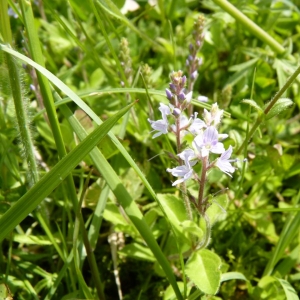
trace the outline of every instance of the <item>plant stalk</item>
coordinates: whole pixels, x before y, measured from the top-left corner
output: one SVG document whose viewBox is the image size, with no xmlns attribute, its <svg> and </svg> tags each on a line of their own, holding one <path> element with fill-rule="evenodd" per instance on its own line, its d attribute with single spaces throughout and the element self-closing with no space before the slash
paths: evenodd
<svg viewBox="0 0 300 300">
<path fill-rule="evenodd" d="M 198 201 L 197 205 L 199 212 L 203 215 L 205 214 L 204 207 L 204 192 L 206 179 L 207 169 L 207 162 L 208 158 L 206 157 L 205 156 L 202 160 L 202 166 L 200 182 L 199 184 L 200 184 L 198 196 Z"/>
<path fill-rule="evenodd" d="M 281 55 L 285 53 L 285 48 L 280 45 L 275 39 L 257 25 L 233 5 L 228 1 L 220 0 L 213 0 L 213 2 L 219 6 L 225 11 L 238 21 L 240 23 L 249 31 L 275 51 L 277 54 Z"/>
<path fill-rule="evenodd" d="M 256 130 L 260 125 L 263 121 L 265 119 L 264 116 L 267 116 L 271 109 L 285 92 L 295 79 L 296 79 L 300 72 L 300 64 L 298 67 L 292 75 L 288 78 L 286 82 L 283 86 L 276 94 L 272 100 L 270 101 L 266 107 L 263 112 L 263 115 L 259 116 L 258 118 L 252 127 L 247 137 L 244 141 L 240 147 L 237 152 L 237 155 L 241 153 L 244 148 L 252 137 Z"/>
</svg>

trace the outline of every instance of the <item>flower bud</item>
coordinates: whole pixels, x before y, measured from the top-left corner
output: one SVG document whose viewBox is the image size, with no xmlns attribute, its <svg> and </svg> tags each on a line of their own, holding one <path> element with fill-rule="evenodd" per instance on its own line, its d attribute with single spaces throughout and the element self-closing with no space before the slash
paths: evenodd
<svg viewBox="0 0 300 300">
<path fill-rule="evenodd" d="M 166 89 L 166 96 L 169 101 L 171 101 L 173 99 L 173 95 L 171 91 L 168 89 Z"/>
<path fill-rule="evenodd" d="M 178 99 L 180 103 L 181 101 L 181 103 L 185 100 L 186 96 L 184 93 L 184 92 L 181 91 L 178 95 Z"/>
<path fill-rule="evenodd" d="M 176 118 L 180 116 L 181 114 L 181 110 L 178 108 L 174 108 L 173 113 L 173 114 Z"/>
<path fill-rule="evenodd" d="M 198 78 L 198 73 L 199 72 L 195 71 L 191 74 L 191 78 L 193 81 L 196 80 L 197 76 Z"/>
<path fill-rule="evenodd" d="M 176 92 L 176 88 L 175 84 L 171 83 L 169 85 L 170 90 L 174 93 Z"/>
</svg>

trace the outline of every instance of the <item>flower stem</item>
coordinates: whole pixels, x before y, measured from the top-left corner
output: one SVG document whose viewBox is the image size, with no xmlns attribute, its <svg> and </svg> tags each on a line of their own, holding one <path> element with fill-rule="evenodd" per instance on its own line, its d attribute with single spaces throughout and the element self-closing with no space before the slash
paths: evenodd
<svg viewBox="0 0 300 300">
<path fill-rule="evenodd" d="M 201 174 L 199 191 L 198 196 L 198 202 L 197 204 L 199 212 L 203 215 L 205 214 L 204 205 L 204 198 L 203 200 L 204 195 L 204 191 L 206 179 L 207 167 L 207 157 L 204 157 L 202 160 L 202 169 Z"/>
<path fill-rule="evenodd" d="M 177 153 L 180 153 L 181 151 L 181 145 L 180 130 L 180 118 L 176 118 L 176 141 L 177 149 Z M 180 158 L 180 163 L 182 166 L 182 161 Z"/>
<path fill-rule="evenodd" d="M 193 218 L 191 206 L 189 199 L 187 195 L 187 190 L 185 182 L 184 181 L 181 185 L 182 193 L 185 206 L 187 215 L 189 220 L 193 220 Z M 180 153 L 181 151 L 181 147 L 180 128 L 180 118 L 176 118 L 176 139 L 177 149 L 177 153 Z M 183 162 L 180 158 L 179 161 L 180 165 L 183 165 Z"/>
</svg>

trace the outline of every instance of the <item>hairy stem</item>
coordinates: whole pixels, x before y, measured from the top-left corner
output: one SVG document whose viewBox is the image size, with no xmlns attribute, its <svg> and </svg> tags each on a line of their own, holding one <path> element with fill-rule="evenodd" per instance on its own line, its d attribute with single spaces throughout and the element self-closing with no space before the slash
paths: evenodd
<svg viewBox="0 0 300 300">
<path fill-rule="evenodd" d="M 181 185 L 182 193 L 185 206 L 187 215 L 189 219 L 189 220 L 193 220 L 193 218 L 191 206 L 189 199 L 187 195 L 187 190 L 185 182 L 184 181 Z M 180 118 L 176 118 L 176 137 L 177 153 L 180 153 L 181 151 L 181 147 L 180 128 Z M 180 162 L 180 165 L 183 165 L 183 162 L 180 158 L 179 164 Z"/>
<path fill-rule="evenodd" d="M 197 202 L 198 209 L 202 216 L 205 213 L 204 208 L 204 192 L 206 179 L 207 169 L 207 157 L 203 157 L 205 158 L 202 158 L 202 169 L 201 174 L 199 191 L 198 196 L 198 204 Z"/>
</svg>

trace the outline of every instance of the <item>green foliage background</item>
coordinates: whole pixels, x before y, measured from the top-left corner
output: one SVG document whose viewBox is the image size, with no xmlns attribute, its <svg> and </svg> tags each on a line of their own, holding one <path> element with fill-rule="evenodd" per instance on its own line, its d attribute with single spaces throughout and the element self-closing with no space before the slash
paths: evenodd
<svg viewBox="0 0 300 300">
<path fill-rule="evenodd" d="M 300 1 L 228 1 L 279 44 L 276 48 L 258 34 L 256 28 L 244 24 L 218 1 L 160 1 L 153 7 L 146 1 L 138 2 L 140 9 L 123 15 L 120 10 L 125 1 L 32 1 L 33 18 L 28 12 L 26 1 L 7 1 L 16 15 L 5 23 L 6 1 L 1 2 L 1 24 L 0 191 L 1 236 L 0 276 L 3 288 L 5 283 L 14 299 L 117 299 L 121 289 L 124 299 L 177 299 L 170 285 L 175 286 L 189 299 L 297 299 L 300 292 L 299 274 L 300 252 L 299 174 L 300 170 L 299 144 L 300 140 L 299 108 L 300 104 L 299 79 L 294 80 L 282 97 L 292 99 L 293 105 L 287 108 L 282 104 L 270 119 L 263 120 L 247 146 L 237 153 L 251 127 L 260 116 L 260 109 L 273 98 L 299 66 L 300 32 Z M 230 135 L 224 146 L 234 146 L 236 157 L 249 159 L 246 163 L 239 163 L 232 179 L 211 171 L 207 195 L 229 187 L 227 195 L 216 196 L 216 201 L 226 209 L 226 214 L 216 205 L 211 207 L 211 214 L 215 219 L 211 241 L 203 256 L 220 259 L 219 288 L 217 295 L 207 295 L 190 284 L 185 285 L 184 271 L 179 259 L 169 259 L 186 250 L 192 230 L 183 225 L 184 214 L 179 192 L 171 186 L 172 177 L 165 170 L 174 164 L 162 149 L 175 153 L 174 141 L 165 136 L 153 140 L 147 118 L 159 119 L 158 102 L 167 102 L 163 91 L 168 87 L 170 71 L 181 69 L 186 72 L 185 66 L 194 20 L 202 13 L 206 19 L 204 44 L 199 55 L 203 59 L 193 96 L 204 95 L 209 98 L 208 104 L 194 102 L 199 113 L 216 101 L 228 114 L 224 116 L 222 131 Z M 128 40 L 132 61 L 133 81 L 125 76 L 120 55 L 120 43 L 122 36 Z M 24 123 L 33 145 L 24 144 L 23 135 L 16 121 L 21 112 L 13 98 L 20 87 L 20 104 L 27 119 Z M 26 58 L 10 58 L 4 44 L 9 44 Z M 26 57 L 45 67 L 53 76 L 40 69 L 41 75 L 37 75 Z M 35 173 L 26 149 L 31 149 L 38 166 Z M 129 114 L 119 110 L 139 99 Z M 119 270 L 120 290 L 115 283 L 114 268 Z M 9 73 L 15 68 L 19 77 L 12 82 Z M 96 128 L 99 134 L 88 137 L 85 143 L 79 143 Z M 88 139 L 93 137 L 98 145 L 93 151 Z M 151 67 L 152 72 L 145 72 L 145 64 Z M 88 243 L 93 256 L 85 251 Z M 188 277 L 198 276 L 187 270 Z M 177 241 L 172 230 L 179 232 Z M 107 241 L 117 238 L 117 244 Z M 190 185 L 191 194 L 196 186 Z"/>
</svg>

